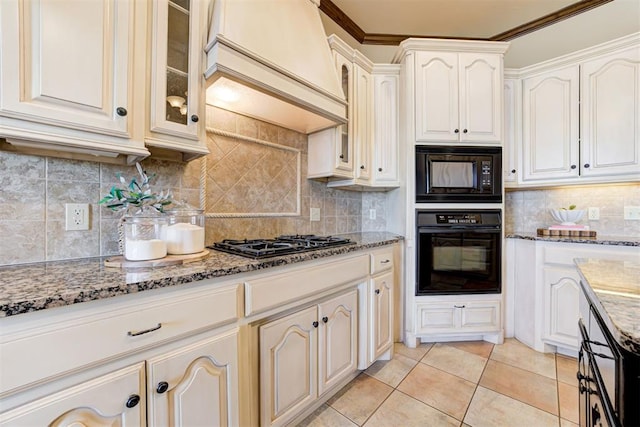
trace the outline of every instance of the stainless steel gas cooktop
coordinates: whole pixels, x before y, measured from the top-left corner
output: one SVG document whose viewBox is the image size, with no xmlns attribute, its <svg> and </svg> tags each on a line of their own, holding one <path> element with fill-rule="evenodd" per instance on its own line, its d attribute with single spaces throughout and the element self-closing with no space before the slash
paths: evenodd
<svg viewBox="0 0 640 427">
<path fill-rule="evenodd" d="M 259 259 L 270 257 L 309 251 L 355 243 L 349 239 L 341 237 L 333 236 L 301 235 L 283 235 L 272 239 L 240 239 L 238 240 L 228 239 L 212 244 L 209 248 L 225 252 L 250 258 Z"/>
</svg>

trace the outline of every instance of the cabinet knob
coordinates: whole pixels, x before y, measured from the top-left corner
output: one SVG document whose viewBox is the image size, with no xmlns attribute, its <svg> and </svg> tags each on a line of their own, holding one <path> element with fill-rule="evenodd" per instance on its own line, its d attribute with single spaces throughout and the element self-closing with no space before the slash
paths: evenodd
<svg viewBox="0 0 640 427">
<path fill-rule="evenodd" d="M 376 289 L 375 292 L 376 294 L 380 294 L 380 289 Z"/>
<path fill-rule="evenodd" d="M 119 116 L 123 117 L 127 115 L 127 110 L 124 108 L 122 107 L 118 107 L 116 108 L 116 112 Z"/>
<path fill-rule="evenodd" d="M 465 129 L 464 128 L 463 133 L 467 134 L 465 133 L 468 133 L 468 131 L 469 130 Z"/>
<path fill-rule="evenodd" d="M 342 153 L 339 157 L 340 159 L 344 159 L 344 155 Z"/>
<path fill-rule="evenodd" d="M 169 385 L 167 382 L 163 381 L 161 382 L 159 382 L 156 389 L 157 393 L 161 394 L 167 391 L 169 387 Z"/>
<path fill-rule="evenodd" d="M 191 116 L 191 121 L 195 123 L 197 123 L 199 121 L 199 117 L 195 114 Z"/>
<path fill-rule="evenodd" d="M 517 173 L 516 172 L 516 169 L 512 169 L 511 172 L 513 174 Z"/>
<path fill-rule="evenodd" d="M 366 169 L 365 168 L 365 165 L 361 165 L 360 168 L 362 170 Z"/>
<path fill-rule="evenodd" d="M 381 172 L 384 170 L 382 168 L 378 168 L 378 171 Z"/>
<path fill-rule="evenodd" d="M 319 322 L 318 321 L 314 321 L 312 324 L 314 328 L 317 328 L 319 326 Z"/>
<path fill-rule="evenodd" d="M 322 319 L 323 322 L 326 323 L 328 322 L 328 317 L 326 316 L 325 315 Z"/>
<path fill-rule="evenodd" d="M 459 305 L 461 306 L 457 305 L 454 305 L 454 308 L 465 308 L 465 305 Z"/>
<path fill-rule="evenodd" d="M 590 164 L 586 163 L 585 165 L 584 163 L 584 168 L 589 168 L 590 166 Z"/>
<path fill-rule="evenodd" d="M 579 388 L 579 393 L 582 394 L 586 393 L 589 394 L 595 394 L 598 392 L 588 387 L 583 386 L 585 385 L 580 385 Z"/>
<path fill-rule="evenodd" d="M 572 169 L 576 169 L 576 165 L 571 165 L 570 169 L 571 168 Z"/>
<path fill-rule="evenodd" d="M 459 133 L 459 129 L 455 129 L 454 132 L 454 133 L 458 134 L 456 133 Z"/>
<path fill-rule="evenodd" d="M 135 394 L 134 395 L 130 395 L 126 402 L 126 407 L 128 408 L 132 408 L 136 406 L 137 406 L 140 401 L 140 396 Z"/>
<path fill-rule="evenodd" d="M 583 380 L 585 380 L 588 382 L 593 382 L 593 379 L 585 375 L 578 371 L 576 375 L 577 378 L 579 382 Z"/>
</svg>

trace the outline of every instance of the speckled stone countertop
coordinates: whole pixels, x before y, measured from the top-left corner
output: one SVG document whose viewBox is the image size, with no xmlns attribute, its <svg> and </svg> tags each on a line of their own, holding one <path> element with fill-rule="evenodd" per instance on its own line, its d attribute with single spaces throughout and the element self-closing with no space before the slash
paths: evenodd
<svg viewBox="0 0 640 427">
<path fill-rule="evenodd" d="M 625 246 L 640 246 L 640 237 L 624 236 L 598 236 L 594 238 L 582 237 L 570 237 L 548 236 L 538 236 L 537 233 L 525 232 L 515 232 L 511 233 L 507 233 L 505 237 L 508 238 L 553 242 L 574 243 L 580 243 L 604 245 Z"/>
<path fill-rule="evenodd" d="M 123 269 L 104 266 L 104 260 L 110 257 L 101 257 L 0 267 L 0 317 L 6 317 L 39 310 L 106 298 L 148 290 L 168 287 L 202 280 L 265 269 L 358 251 L 392 244 L 403 239 L 400 235 L 382 232 L 366 232 L 340 235 L 352 240 L 354 244 L 313 251 L 258 260 L 251 259 L 212 250 L 210 256 L 201 261 L 189 263 L 184 265 L 149 268 Z"/>
<path fill-rule="evenodd" d="M 579 258 L 575 261 L 582 279 L 581 281 L 583 289 L 600 314 L 611 334 L 621 347 L 634 353 L 640 355 L 640 261 L 620 261 L 597 259 L 583 259 Z"/>
</svg>

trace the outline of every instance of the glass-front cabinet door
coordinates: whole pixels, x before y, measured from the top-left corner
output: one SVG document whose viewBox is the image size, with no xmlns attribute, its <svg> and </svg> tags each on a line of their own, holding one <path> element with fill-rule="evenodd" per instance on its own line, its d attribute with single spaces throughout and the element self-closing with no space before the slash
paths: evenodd
<svg viewBox="0 0 640 427">
<path fill-rule="evenodd" d="M 337 128 L 337 134 L 335 169 L 352 173 L 354 169 L 352 156 L 353 148 L 352 128 L 353 124 L 352 114 L 353 112 L 352 101 L 352 92 L 353 84 L 352 65 L 349 60 L 336 52 L 334 52 L 334 56 L 339 76 L 341 80 L 342 88 L 345 98 L 348 103 L 347 110 L 347 115 L 348 123 L 342 125 Z"/>
<path fill-rule="evenodd" d="M 200 0 L 157 0 L 153 2 L 152 40 L 153 48 L 152 52 L 151 113 L 151 131 L 196 140 L 199 135 L 200 120 L 203 116 L 201 102 L 201 90 L 203 86 L 201 69 L 202 43 L 202 16 L 206 13 Z"/>
</svg>

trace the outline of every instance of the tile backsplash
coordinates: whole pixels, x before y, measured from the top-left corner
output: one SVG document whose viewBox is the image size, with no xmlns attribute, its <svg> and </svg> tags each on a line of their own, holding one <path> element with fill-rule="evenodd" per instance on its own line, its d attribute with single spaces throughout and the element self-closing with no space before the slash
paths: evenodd
<svg viewBox="0 0 640 427">
<path fill-rule="evenodd" d="M 536 190 L 507 191 L 505 203 L 505 232 L 536 232 L 536 228 L 545 228 L 555 223 L 549 210 L 576 205 L 576 209 L 582 209 L 587 210 L 590 206 L 599 208 L 600 220 L 588 220 L 586 213 L 579 223 L 589 225 L 591 230 L 595 230 L 599 236 L 640 236 L 640 221 L 624 220 L 624 206 L 640 206 L 640 184 L 615 184 L 595 186 L 581 186 Z"/>
<path fill-rule="evenodd" d="M 117 183 L 117 171 L 129 178 L 137 175 L 136 167 L 0 152 L 0 265 L 113 255 L 118 253 L 118 224 L 120 215 L 97 203 Z M 301 161 L 300 215 L 233 218 L 208 218 L 206 224 L 206 245 L 225 238 L 253 237 L 272 237 L 279 234 L 302 233 L 331 234 L 385 229 L 384 194 L 367 194 L 326 188 L 326 184 L 306 179 L 307 161 L 307 139 L 305 135 L 229 112 L 208 107 L 207 126 L 299 149 Z M 200 191 L 201 159 L 183 163 L 148 158 L 141 162 L 147 172 L 156 174 L 152 187 L 156 190 L 171 189 L 175 198 L 199 207 Z M 90 229 L 86 231 L 65 231 L 64 203 L 88 203 L 90 207 Z M 215 206 L 220 197 L 215 174 L 208 174 L 206 201 L 208 206 Z M 281 185 L 290 185 L 290 180 L 284 179 L 263 188 L 260 197 L 269 200 L 282 193 Z M 236 158 L 236 162 L 254 162 L 247 167 L 255 167 L 255 157 L 250 153 L 245 152 Z M 270 163 L 267 155 L 260 158 L 264 166 L 282 169 L 281 159 Z M 310 207 L 321 208 L 321 220 L 311 222 L 309 216 Z M 206 162 L 214 162 L 218 153 L 213 150 Z M 369 219 L 369 210 L 376 208 L 376 219 Z M 231 188 L 236 183 L 225 181 L 222 187 Z M 216 137 L 208 135 L 210 149 Z M 227 175 L 221 175 L 217 179 L 228 179 Z M 243 211 L 252 205 L 244 203 Z"/>
</svg>

